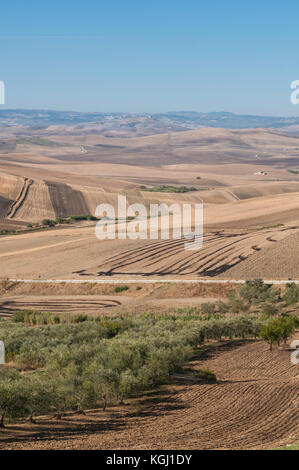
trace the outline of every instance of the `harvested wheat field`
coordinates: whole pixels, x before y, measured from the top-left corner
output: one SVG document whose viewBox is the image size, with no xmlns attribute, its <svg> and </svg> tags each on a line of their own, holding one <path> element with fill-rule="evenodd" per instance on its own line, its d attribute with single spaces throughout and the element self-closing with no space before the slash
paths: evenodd
<svg viewBox="0 0 299 470">
<path fill-rule="evenodd" d="M 254 284 L 247 289 L 260 289 L 258 305 L 242 297 L 238 286 L 228 282 L 249 279 L 299 279 L 299 267 L 296 257 L 299 233 L 299 137 L 276 130 L 255 129 L 247 130 L 203 129 L 147 135 L 138 132 L 103 134 L 93 127 L 52 126 L 44 129 L 26 130 L 26 138 L 19 136 L 20 129 L 8 128 L 11 141 L 0 148 L 0 335 L 0 341 L 6 342 L 7 366 L 0 368 L 4 388 L 12 380 L 21 405 L 17 410 L 12 403 L 5 417 L 7 427 L 0 431 L 0 449 L 263 449 L 281 446 L 298 441 L 298 369 L 291 363 L 289 347 L 285 345 L 270 351 L 267 343 L 257 339 L 267 322 L 282 322 L 294 332 L 297 326 L 299 292 L 293 287 L 269 288 L 272 293 L 265 303 L 268 286 Z M 169 216 L 170 236 L 164 240 L 161 214 L 157 239 L 118 239 L 119 233 L 134 231 L 134 216 L 128 215 L 121 220 L 114 239 L 99 240 L 96 236 L 96 207 L 103 203 L 117 207 L 119 195 L 126 196 L 128 204 L 143 204 L 147 211 L 151 204 L 204 204 L 203 246 L 198 250 L 185 250 L 185 239 L 173 238 L 174 216 Z M 33 408 L 37 424 L 28 424 L 29 410 L 33 421 Z M 77 412 L 83 405 L 87 415 Z"/>
<path fill-rule="evenodd" d="M 162 134 L 109 137 L 101 134 L 95 134 L 93 128 L 82 130 L 59 127 L 41 130 L 43 138 L 33 135 L 24 139 L 16 138 L 13 153 L 6 147 L 0 155 L 0 228 L 6 230 L 1 235 L 0 259 L 3 277 L 33 279 L 95 279 L 109 277 L 117 279 L 141 278 L 151 276 L 155 278 L 246 278 L 258 276 L 272 278 L 299 278 L 298 267 L 288 237 L 299 232 L 298 198 L 299 192 L 299 176 L 296 169 L 299 158 L 299 137 L 276 130 L 255 129 L 237 130 L 203 128 L 195 130 Z M 126 196 L 128 204 L 141 203 L 148 209 L 151 204 L 204 204 L 204 247 L 195 253 L 184 250 L 184 240 L 97 240 L 95 236 L 95 222 L 79 222 L 64 226 L 59 220 L 65 217 L 94 214 L 97 206 L 102 203 L 108 203 L 116 207 L 119 194 Z M 268 269 L 267 257 L 275 244 L 277 253 L 287 249 L 288 269 Z M 42 225 L 44 219 L 56 220 L 57 225 L 49 230 Z M 176 187 L 187 187 L 186 193 L 173 192 Z M 10 134 L 19 132 L 10 127 Z M 155 186 L 163 189 L 156 192 Z"/>
<path fill-rule="evenodd" d="M 3 237 L 1 241 L 0 256 L 3 277 L 14 279 L 82 279 L 90 280 L 95 279 L 138 279 L 151 277 L 158 279 L 176 279 L 180 277 L 188 279 L 224 278 L 231 273 L 233 268 L 244 265 L 247 260 L 257 260 L 259 277 L 255 275 L 254 270 L 247 269 L 242 275 L 228 276 L 233 279 L 245 279 L 250 277 L 277 278 L 299 277 L 298 267 L 289 249 L 291 266 L 287 268 L 291 274 L 287 276 L 283 272 L 275 271 L 266 271 L 267 264 L 258 262 L 274 246 L 278 247 L 293 234 L 298 233 L 299 224 L 240 230 L 230 229 L 204 232 L 203 247 L 199 250 L 185 251 L 185 240 L 111 240 L 101 241 L 96 238 L 94 225 L 75 228 L 68 228 Z"/>
<path fill-rule="evenodd" d="M 24 424 L 12 425 L 1 433 L 1 449 L 8 449 L 178 449 L 262 449 L 282 446 L 298 440 L 299 424 L 298 389 L 298 369 L 290 363 L 290 351 L 286 348 L 271 352 L 264 342 L 249 340 L 222 343 L 200 354 L 192 362 L 193 367 L 209 367 L 216 373 L 218 382 L 214 384 L 196 383 L 187 377 L 183 379 L 177 378 L 176 383 L 160 389 L 139 400 L 130 400 L 126 406 L 112 408 L 105 412 L 97 411 L 89 411 L 86 416 L 72 415 L 59 421 L 43 417 L 39 419 L 37 425 L 31 426 Z"/>
</svg>

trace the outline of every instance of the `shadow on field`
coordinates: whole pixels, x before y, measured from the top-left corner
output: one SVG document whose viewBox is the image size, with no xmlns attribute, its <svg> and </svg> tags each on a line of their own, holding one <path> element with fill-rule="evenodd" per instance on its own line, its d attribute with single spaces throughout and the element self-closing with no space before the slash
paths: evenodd
<svg viewBox="0 0 299 470">
<path fill-rule="evenodd" d="M 186 408 L 186 406 L 177 401 L 176 396 L 180 391 L 157 390 L 152 392 L 144 399 L 134 405 L 124 405 L 121 407 L 113 407 L 109 408 L 104 412 L 100 409 L 87 412 L 86 416 L 78 414 L 68 417 L 63 417 L 60 420 L 48 418 L 41 418 L 37 420 L 38 424 L 34 425 L 24 424 L 9 426 L 0 433 L 0 443 L 2 449 L 10 443 L 20 442 L 41 441 L 45 440 L 50 441 L 60 441 L 81 435 L 85 436 L 120 431 L 134 424 L 137 419 L 139 424 L 143 419 L 155 417 L 159 417 L 163 414 L 167 414 L 172 411 Z"/>
<path fill-rule="evenodd" d="M 195 357 L 193 357 L 191 362 L 200 360 L 204 360 L 213 359 L 219 357 L 222 353 L 226 352 L 231 351 L 245 345 L 254 343 L 258 340 L 252 339 L 241 339 L 237 340 L 230 340 L 226 341 L 221 344 L 217 344 L 213 347 L 209 347 L 198 352 Z"/>
</svg>

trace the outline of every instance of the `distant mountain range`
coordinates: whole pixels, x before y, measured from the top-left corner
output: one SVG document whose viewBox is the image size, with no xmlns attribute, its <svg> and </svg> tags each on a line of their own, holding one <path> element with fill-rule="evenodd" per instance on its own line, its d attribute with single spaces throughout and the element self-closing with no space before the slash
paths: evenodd
<svg viewBox="0 0 299 470">
<path fill-rule="evenodd" d="M 151 133 L 173 132 L 183 130 L 193 129 L 201 127 L 208 127 L 232 129 L 269 128 L 290 130 L 294 127 L 299 126 L 299 117 L 280 117 L 249 115 L 241 115 L 225 112 L 213 112 L 209 113 L 193 112 L 173 112 L 150 114 L 142 113 L 138 114 L 118 113 L 87 113 L 64 111 L 40 110 L 27 110 L 17 109 L 13 110 L 3 109 L 0 112 L 0 126 L 5 127 L 15 126 L 28 127 L 34 129 L 43 129 L 53 126 L 71 126 L 76 129 L 93 128 L 99 132 L 119 131 L 125 134 L 136 133 L 142 135 L 147 135 Z"/>
</svg>

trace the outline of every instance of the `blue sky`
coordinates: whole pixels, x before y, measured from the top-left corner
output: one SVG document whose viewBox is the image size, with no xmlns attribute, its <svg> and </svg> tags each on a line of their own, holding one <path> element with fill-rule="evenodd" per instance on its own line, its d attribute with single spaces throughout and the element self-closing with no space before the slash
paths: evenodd
<svg viewBox="0 0 299 470">
<path fill-rule="evenodd" d="M 159 112 L 176 110 L 211 111 L 229 111 L 238 113 L 280 115 L 299 115 L 299 106 L 290 105 L 290 83 L 299 78 L 299 30 L 298 26 L 299 2 L 292 0 L 286 2 L 274 0 L 216 0 L 209 2 L 202 0 L 114 0 L 105 1 L 99 0 L 12 0 L 1 3 L 0 38 L 0 79 L 6 84 L 6 108 L 34 108 L 87 111 Z"/>
</svg>

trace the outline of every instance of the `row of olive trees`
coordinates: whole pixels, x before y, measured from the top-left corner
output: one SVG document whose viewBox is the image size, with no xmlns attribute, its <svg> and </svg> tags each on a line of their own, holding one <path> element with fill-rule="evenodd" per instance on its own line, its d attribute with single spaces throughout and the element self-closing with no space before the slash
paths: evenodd
<svg viewBox="0 0 299 470">
<path fill-rule="evenodd" d="M 228 313 L 230 312 L 234 314 L 247 313 L 252 309 L 258 309 L 264 318 L 268 318 L 276 316 L 280 313 L 282 308 L 293 306 L 299 303 L 299 287 L 294 283 L 288 283 L 283 292 L 279 288 L 275 288 L 270 284 L 265 284 L 262 279 L 256 279 L 254 280 L 247 280 L 243 286 L 236 292 L 229 294 L 228 297 L 227 302 L 217 302 L 214 306 L 214 312 L 223 313 Z M 211 304 L 209 307 L 210 312 L 212 311 Z"/>
<path fill-rule="evenodd" d="M 18 370 L 5 367 L 0 369 L 0 412 L 2 425 L 5 418 L 14 419 L 27 416 L 32 422 L 36 416 L 42 414 L 55 413 L 58 417 L 67 412 L 82 412 L 89 408 L 102 406 L 104 410 L 109 403 L 118 402 L 122 404 L 126 397 L 166 382 L 173 373 L 180 371 L 185 362 L 193 356 L 196 347 L 212 339 L 257 337 L 261 323 L 255 318 L 245 317 L 205 320 L 199 319 L 185 320 L 178 317 L 160 318 L 144 316 L 128 320 L 118 319 L 99 322 L 86 322 L 79 324 L 66 324 L 37 326 L 33 328 L 19 323 L 0 322 L 0 338 L 5 338 L 9 360 L 14 363 Z"/>
<path fill-rule="evenodd" d="M 299 302 L 299 288 L 294 284 L 288 284 L 282 297 L 280 289 L 276 289 L 270 284 L 265 284 L 262 279 L 257 279 L 255 280 L 247 280 L 242 287 L 229 293 L 225 302 L 221 299 L 214 303 L 209 302 L 203 303 L 197 307 L 193 307 L 189 309 L 189 314 L 200 314 L 208 316 L 215 316 L 229 313 L 236 314 L 247 314 L 252 307 L 261 307 L 261 312 L 266 318 L 277 314 L 278 312 L 277 303 L 284 301 L 285 305 L 292 305 L 295 303 Z M 177 313 L 183 313 L 181 308 Z"/>
</svg>

